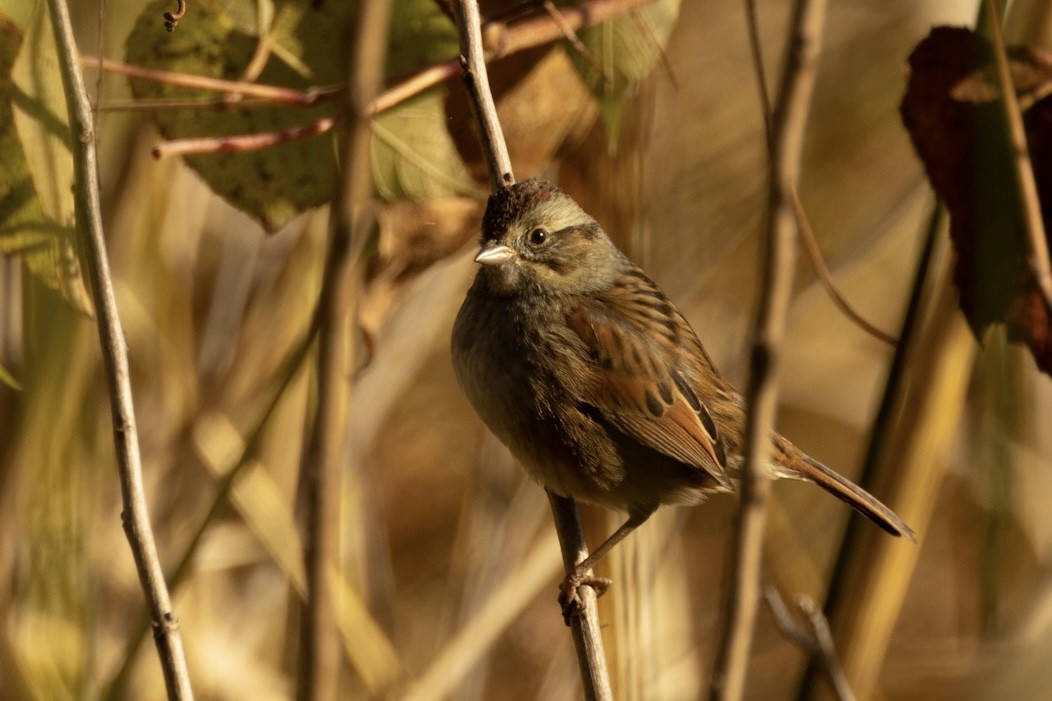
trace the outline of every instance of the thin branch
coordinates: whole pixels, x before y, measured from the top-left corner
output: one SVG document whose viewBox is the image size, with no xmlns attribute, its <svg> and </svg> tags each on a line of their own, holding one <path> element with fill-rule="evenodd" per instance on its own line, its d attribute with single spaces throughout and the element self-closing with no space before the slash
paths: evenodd
<svg viewBox="0 0 1052 701">
<path fill-rule="evenodd" d="M 84 56 L 80 59 L 86 67 L 96 68 L 100 67 L 104 71 L 132 78 L 182 87 L 220 92 L 264 99 L 275 103 L 299 106 L 312 106 L 329 99 L 343 91 L 346 87 L 342 85 L 323 86 L 301 91 L 285 87 L 261 84 L 252 82 L 228 80 L 167 70 L 147 68 L 123 63 L 109 59 Z"/>
<path fill-rule="evenodd" d="M 233 81 L 177 72 L 139 67 L 101 58 L 84 57 L 85 63 L 98 69 L 139 79 L 192 88 L 222 92 L 227 97 L 217 100 L 113 101 L 100 108 L 109 111 L 125 111 L 173 109 L 221 109 L 255 107 L 271 103 L 299 106 L 313 106 L 343 91 L 343 86 L 326 86 L 300 91 L 289 88 L 243 81 Z M 601 22 L 654 0 L 593 0 L 574 8 L 545 8 L 549 14 L 509 26 L 496 21 L 485 23 L 486 36 L 494 38 L 485 45 L 485 57 L 489 61 L 564 38 L 575 44 L 586 59 L 590 59 L 602 74 L 601 69 L 576 37 L 575 30 Z M 210 153 L 251 151 L 322 133 L 333 126 L 327 117 L 315 122 L 279 132 L 166 141 L 152 149 L 156 158 Z M 398 84 L 377 95 L 368 105 L 365 114 L 372 117 L 460 73 L 463 69 L 458 59 L 425 68 Z M 231 96 L 251 99 L 231 101 Z"/>
<path fill-rule="evenodd" d="M 482 145 L 494 189 L 514 183 L 510 160 L 489 87 L 481 39 L 481 28 L 477 0 L 454 0 L 454 7 L 460 40 L 466 87 L 480 127 Z M 577 591 L 582 601 L 581 612 L 569 619 L 586 697 L 590 701 L 609 701 L 613 698 L 606 665 L 599 622 L 595 591 L 586 584 Z M 549 492 L 549 499 L 567 573 L 587 557 L 588 552 L 575 502 L 571 499 L 560 497 Z"/>
<path fill-rule="evenodd" d="M 1035 178 L 1028 150 L 1025 131 L 1008 61 L 1001 23 L 999 3 L 995 0 L 986 0 L 986 7 L 995 55 L 999 88 L 1006 121 L 1007 135 L 1012 148 L 1014 173 L 1019 194 L 1022 218 L 1029 249 L 1029 265 L 1047 307 L 1052 311 L 1052 273 L 1046 236 Z"/>
<path fill-rule="evenodd" d="M 561 23 L 556 23 L 546 14 L 533 17 L 506 27 L 498 23 L 488 23 L 485 32 L 487 37 L 488 59 L 494 60 L 520 51 L 564 38 L 564 32 L 567 28 L 575 31 L 587 26 L 593 26 L 631 10 L 654 1 L 655 0 L 592 0 L 571 6 L 560 6 Z"/>
<path fill-rule="evenodd" d="M 253 456 L 257 453 L 265 432 L 287 390 L 304 366 L 317 334 L 317 320 L 315 316 L 301 341 L 296 344 L 274 374 L 277 379 L 271 383 L 270 394 L 246 439 L 239 456 L 217 482 L 210 506 L 206 508 L 168 576 L 168 581 L 172 590 L 177 592 L 190 574 L 192 566 L 205 536 L 213 525 L 223 506 L 231 503 L 231 493 L 244 468 L 251 464 Z M 144 620 L 131 625 L 132 632 L 126 639 L 120 666 L 97 698 L 108 700 L 128 697 L 126 689 L 132 670 L 135 654 L 149 626 L 148 621 Z M 194 427 L 188 432 L 194 433 L 202 422 L 199 416 Z"/>
<path fill-rule="evenodd" d="M 585 696 L 588 701 L 611 701 L 613 697 L 609 679 L 598 616 L 596 591 L 589 585 L 579 587 L 578 594 L 582 603 L 580 615 L 570 616 L 569 623 L 577 654 Z M 563 558 L 565 570 L 569 572 L 588 557 L 588 551 L 576 504 L 573 499 L 562 497 L 547 491 Z"/>
<path fill-rule="evenodd" d="M 780 347 L 783 338 L 797 252 L 797 230 L 791 192 L 799 178 L 802 146 L 814 83 L 825 12 L 825 0 L 798 0 L 795 6 L 777 107 L 773 115 L 766 235 L 767 250 L 760 310 L 756 318 L 746 399 L 749 410 L 746 420 L 744 454 L 741 478 L 741 499 L 738 515 L 727 614 L 712 682 L 711 697 L 721 701 L 742 699 L 746 670 L 758 603 L 763 535 L 769 486 L 766 469 L 770 459 L 772 427 L 777 406 Z"/>
<path fill-rule="evenodd" d="M 609 77 L 599 61 L 583 43 L 563 17 L 560 11 L 551 0 L 543 0 L 542 5 L 547 13 L 559 27 L 565 38 L 575 50 L 596 72 L 604 82 L 610 82 Z"/>
<path fill-rule="evenodd" d="M 818 244 L 817 239 L 801 202 L 797 188 L 794 186 L 791 193 L 801 242 L 817 278 L 835 305 L 847 318 L 873 337 L 893 347 L 898 343 L 896 338 L 872 324 L 853 308 L 836 286 Z"/>
<path fill-rule="evenodd" d="M 301 639 L 296 697 L 301 701 L 333 701 L 339 693 L 340 661 L 336 621 L 337 609 L 329 573 L 339 566 L 339 505 L 347 437 L 347 415 L 354 364 L 353 344 L 357 299 L 352 286 L 356 269 L 356 240 L 364 240 L 371 215 L 368 201 L 372 190 L 368 106 L 380 90 L 391 14 L 391 0 L 373 0 L 360 3 L 350 59 L 346 111 L 348 126 L 343 163 L 344 183 L 335 194 L 330 216 L 330 228 L 318 308 L 317 411 L 303 455 L 301 482 L 305 520 L 304 552 L 308 599 L 301 610 Z"/>
<path fill-rule="evenodd" d="M 176 156 L 233 152 L 242 152 L 262 149 L 323 134 L 331 130 L 337 122 L 336 118 L 325 117 L 308 124 L 294 127 L 285 130 L 243 135 L 178 139 L 163 142 L 154 146 L 151 151 L 154 158 L 161 159 Z"/>
<path fill-rule="evenodd" d="M 764 132 L 769 158 L 773 153 L 773 146 L 772 141 L 773 135 L 772 114 L 773 110 L 771 105 L 762 49 L 756 5 L 756 0 L 745 0 L 746 18 L 746 26 L 748 33 L 750 52 L 753 66 L 756 76 L 756 84 L 761 107 L 764 124 Z"/>
<path fill-rule="evenodd" d="M 463 72 L 463 78 L 478 125 L 483 153 L 487 163 L 492 189 L 496 190 L 514 183 L 510 158 L 497 115 L 495 105 L 489 83 L 481 31 L 481 22 L 477 0 L 455 0 L 454 8 L 461 50 L 460 62 Z"/>
<path fill-rule="evenodd" d="M 454 60 L 423 69 L 409 78 L 381 93 L 369 106 L 369 115 L 375 115 L 381 113 L 412 97 L 421 93 L 431 87 L 459 75 L 461 69 L 459 60 Z"/>
<path fill-rule="evenodd" d="M 78 230 L 84 238 L 85 261 L 90 276 L 103 361 L 107 377 L 113 421 L 113 430 L 123 507 L 122 520 L 149 609 L 167 692 L 169 699 L 192 699 L 193 695 L 178 624 L 173 612 L 150 523 L 142 474 L 141 459 L 130 379 L 126 343 L 118 312 L 108 260 L 102 223 L 94 124 L 80 66 L 68 8 L 64 0 L 49 0 L 48 4 L 57 47 L 71 130 L 76 184 L 74 195 Z"/>
<path fill-rule="evenodd" d="M 793 201 L 801 243 L 817 278 L 834 303 L 848 319 L 879 340 L 894 346 L 897 340 L 871 323 L 855 310 L 837 288 L 822 253 L 799 196 L 798 188 L 795 183 L 792 190 Z M 746 12 L 746 21 L 751 55 L 764 121 L 764 129 L 767 141 L 768 151 L 772 150 L 772 140 L 771 107 L 763 58 L 755 0 L 745 0 Z"/>
<path fill-rule="evenodd" d="M 767 586 L 764 592 L 765 598 L 781 632 L 802 647 L 813 660 L 817 660 L 827 675 L 839 701 L 855 701 L 855 697 L 837 657 L 833 641 L 826 618 L 814 601 L 808 597 L 801 595 L 795 598 L 796 608 L 805 616 L 810 629 L 805 631 L 792 616 L 777 589 L 773 586 Z"/>
</svg>

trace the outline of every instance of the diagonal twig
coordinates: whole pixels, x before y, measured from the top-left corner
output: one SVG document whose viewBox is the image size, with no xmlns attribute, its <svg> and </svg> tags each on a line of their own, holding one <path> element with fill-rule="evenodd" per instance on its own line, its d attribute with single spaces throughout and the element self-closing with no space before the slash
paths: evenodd
<svg viewBox="0 0 1052 701">
<path fill-rule="evenodd" d="M 836 286 L 832 279 L 832 275 L 825 261 L 799 196 L 798 189 L 794 186 L 791 193 L 798 226 L 800 240 L 817 278 L 834 304 L 847 318 L 873 337 L 893 347 L 898 343 L 896 338 L 872 324 L 853 308 Z"/>
<path fill-rule="evenodd" d="M 855 697 L 837 657 L 828 622 L 821 610 L 813 600 L 803 595 L 797 596 L 795 600 L 796 607 L 804 615 L 810 630 L 804 630 L 793 617 L 776 587 L 768 585 L 764 591 L 765 599 L 782 633 L 800 645 L 812 659 L 818 660 L 830 681 L 839 701 L 855 701 Z"/>
<path fill-rule="evenodd" d="M 746 400 L 749 410 L 746 418 L 744 456 L 741 474 L 741 498 L 736 524 L 727 618 L 723 629 L 711 686 L 711 698 L 721 701 L 735 701 L 742 698 L 749 652 L 758 604 L 762 548 L 769 483 L 766 472 L 770 457 L 772 427 L 777 406 L 780 353 L 797 254 L 797 234 L 792 192 L 799 176 L 803 140 L 813 89 L 826 5 L 825 0 L 798 0 L 795 5 L 777 105 L 772 116 L 769 185 L 766 230 L 766 254 L 760 310 L 756 317 Z"/>
<path fill-rule="evenodd" d="M 794 184 L 792 190 L 793 201 L 801 242 L 817 278 L 836 306 L 853 322 L 865 331 L 879 340 L 894 346 L 897 340 L 871 323 L 853 308 L 836 286 L 822 253 L 799 196 L 798 187 Z M 759 25 L 756 14 L 755 0 L 745 0 L 747 26 L 751 56 L 764 120 L 764 128 L 769 152 L 772 147 L 771 141 L 772 137 L 771 108 L 759 33 Z"/>
<path fill-rule="evenodd" d="M 148 606 L 168 697 L 172 699 L 193 699 L 193 694 L 178 623 L 174 615 L 151 527 L 143 480 L 141 460 L 125 339 L 117 307 L 102 223 L 94 123 L 80 66 L 68 8 L 64 0 L 49 0 L 48 5 L 54 32 L 72 134 L 75 183 L 74 198 L 78 230 L 85 239 L 85 255 L 96 312 L 97 325 L 113 417 L 113 432 L 123 504 L 122 522 L 130 544 L 138 575 Z"/>
<path fill-rule="evenodd" d="M 985 0 L 994 51 L 1000 94 L 1006 120 L 1006 129 L 1013 156 L 1013 168 L 1020 201 L 1022 219 L 1029 250 L 1029 266 L 1047 306 L 1052 311 L 1052 268 L 1036 182 L 1027 146 L 1026 135 L 1010 69 L 1001 24 L 999 3 L 995 0 Z"/>
</svg>

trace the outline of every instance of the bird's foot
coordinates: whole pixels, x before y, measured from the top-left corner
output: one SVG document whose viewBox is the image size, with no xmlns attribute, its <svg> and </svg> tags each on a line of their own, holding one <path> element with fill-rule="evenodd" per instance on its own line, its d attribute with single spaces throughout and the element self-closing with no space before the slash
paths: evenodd
<svg viewBox="0 0 1052 701">
<path fill-rule="evenodd" d="M 582 615 L 584 604 L 579 593 L 580 587 L 587 586 L 593 589 L 597 598 L 605 593 L 612 583 L 611 579 L 584 573 L 575 569 L 569 573 L 559 586 L 560 593 L 558 599 L 563 614 L 564 622 L 569 626 L 572 617 Z"/>
</svg>

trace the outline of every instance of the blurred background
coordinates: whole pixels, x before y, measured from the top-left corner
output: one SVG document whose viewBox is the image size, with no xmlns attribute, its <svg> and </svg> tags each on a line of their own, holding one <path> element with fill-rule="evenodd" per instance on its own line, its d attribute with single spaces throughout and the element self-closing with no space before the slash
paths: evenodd
<svg viewBox="0 0 1052 701">
<path fill-rule="evenodd" d="M 205 184 L 228 176 L 193 171 L 181 158 L 154 160 L 149 149 L 162 139 L 152 111 L 119 108 L 131 97 L 125 76 L 101 76 L 100 155 L 105 223 L 128 342 L 151 513 L 164 565 L 173 575 L 174 602 L 199 699 L 285 699 L 293 695 L 294 603 L 304 584 L 295 517 L 300 453 L 312 403 L 310 360 L 298 360 L 320 284 L 328 208 L 286 217 L 271 233 Z M 560 563 L 545 497 L 476 418 L 455 384 L 447 346 L 452 321 L 473 274 L 483 185 L 457 185 L 453 194 L 390 205 L 410 187 L 376 170 L 378 227 L 363 253 L 360 315 L 369 362 L 354 377 L 341 517 L 344 698 L 560 699 L 581 697 L 571 640 L 555 602 Z M 872 488 L 916 528 L 920 544 L 894 543 L 809 484 L 775 485 L 764 575 L 790 600 L 800 593 L 822 603 L 833 581 L 841 594 L 832 622 L 846 670 L 857 675 L 862 699 L 1052 699 L 1052 510 L 1052 386 L 1027 353 L 993 327 L 978 344 L 953 306 L 947 236 L 939 232 L 904 374 Z M 742 388 L 759 272 L 759 240 L 766 196 L 764 126 L 741 3 L 688 3 L 680 5 L 662 58 L 613 100 L 592 89 L 573 49 L 558 46 L 507 59 L 545 72 L 492 69 L 518 178 L 542 174 L 562 183 L 677 302 L 728 379 Z M 0 258 L 0 363 L 23 383 L 21 392 L 0 384 L 0 692 L 4 699 L 163 698 L 163 686 L 130 553 L 122 529 L 108 405 L 94 324 L 10 258 Z M 977 2 L 836 0 L 830 3 L 803 168 L 801 198 L 838 287 L 866 319 L 898 336 L 935 202 L 898 115 L 908 54 L 934 24 L 974 25 Z M 609 559 L 615 585 L 600 604 L 615 695 L 622 699 L 696 699 L 706 692 L 723 605 L 735 502 L 726 496 L 698 508 L 664 508 Z M 784 352 L 778 428 L 806 451 L 853 479 L 861 472 L 895 351 L 840 314 L 802 257 Z M 809 658 L 764 609 L 758 623 L 746 696 L 755 699 L 797 699 Z M 99 18 L 95 2 L 73 7 L 82 52 L 124 60 L 145 3 L 133 2 Z M 768 83 L 778 84 L 788 3 L 764 1 L 757 5 Z M 1052 49 L 1052 27 L 1042 2 L 1017 1 L 1007 23 L 1010 40 Z M 454 80 L 442 99 L 468 172 L 478 172 L 460 85 Z M 583 505 L 589 541 L 599 543 L 623 517 Z M 839 543 L 854 519 L 853 562 L 837 566 Z M 529 121 L 553 102 L 561 106 L 558 130 Z M 8 1 L 0 7 L 28 27 L 31 9 Z M 529 137 L 540 129 L 560 139 L 543 148 Z M 174 35 L 193 32 L 195 3 Z"/>
</svg>

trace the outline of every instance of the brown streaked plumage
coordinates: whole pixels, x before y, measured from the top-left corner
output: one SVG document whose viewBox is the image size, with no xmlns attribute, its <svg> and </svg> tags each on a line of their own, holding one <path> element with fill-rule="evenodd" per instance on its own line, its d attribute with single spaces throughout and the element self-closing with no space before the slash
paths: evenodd
<svg viewBox="0 0 1052 701">
<path fill-rule="evenodd" d="M 562 586 L 565 604 L 574 601 L 585 571 L 664 503 L 698 503 L 712 493 L 734 491 L 733 477 L 740 464 L 745 419 L 742 398 L 720 375 L 685 318 L 647 275 L 620 253 L 596 221 L 554 184 L 530 179 L 499 191 L 490 198 L 483 222 L 483 245 L 476 259 L 482 265 L 458 315 L 452 334 L 453 361 L 460 385 L 481 418 L 538 481 L 556 493 L 628 512 L 629 520 L 566 577 Z M 783 436 L 773 435 L 771 476 L 809 480 L 846 502 L 889 533 L 914 538 L 912 531 L 896 514 L 870 494 L 803 453 Z"/>
</svg>

